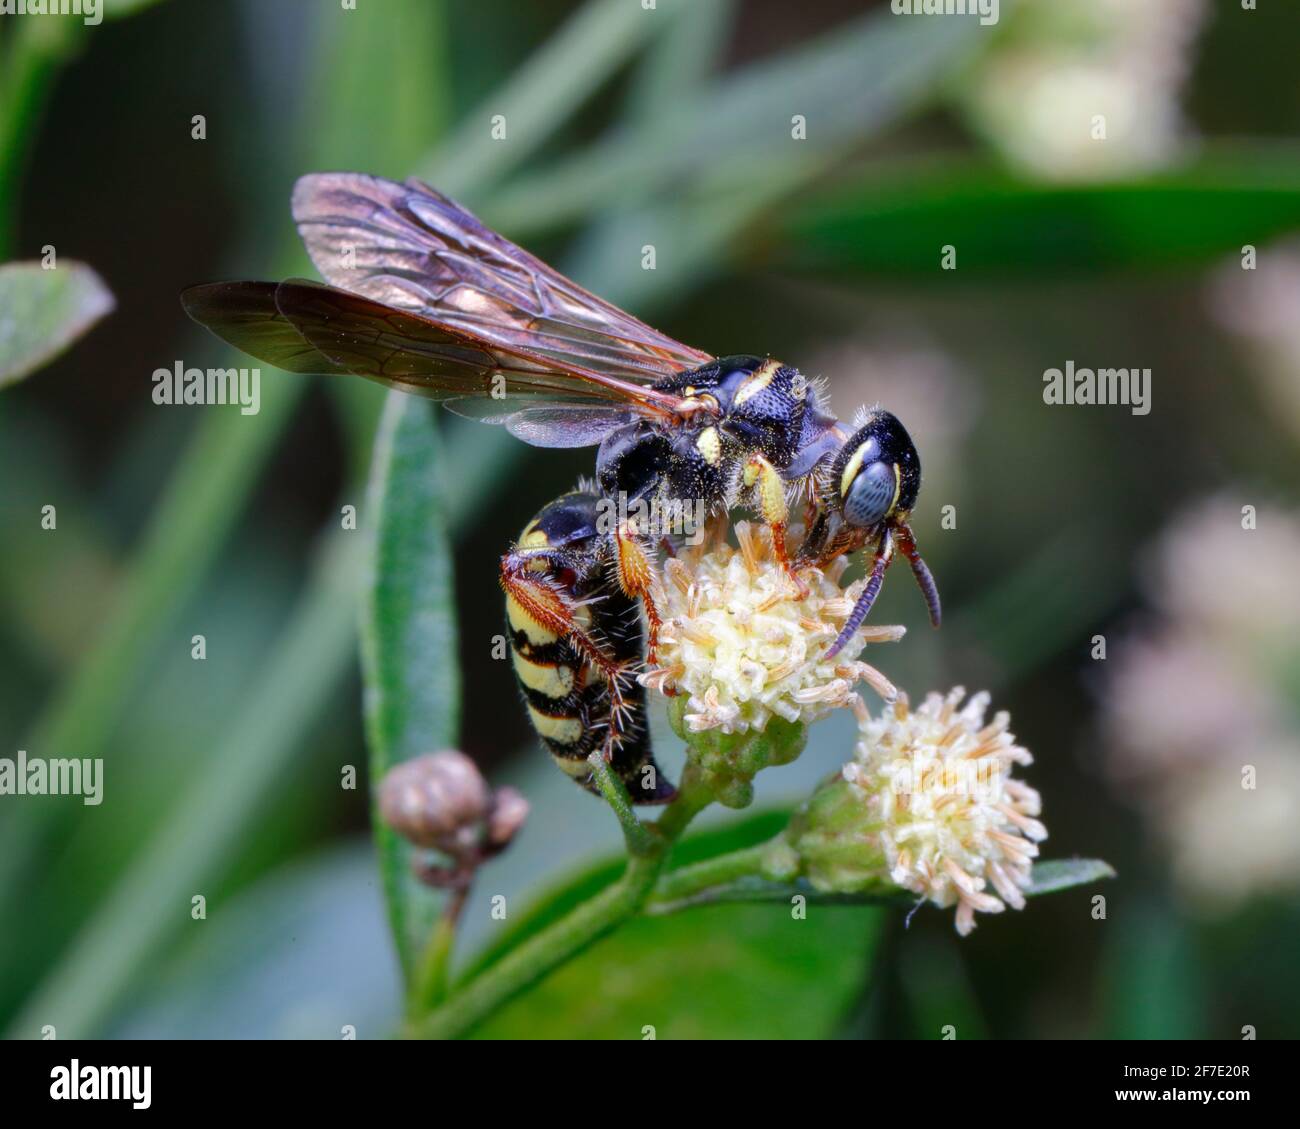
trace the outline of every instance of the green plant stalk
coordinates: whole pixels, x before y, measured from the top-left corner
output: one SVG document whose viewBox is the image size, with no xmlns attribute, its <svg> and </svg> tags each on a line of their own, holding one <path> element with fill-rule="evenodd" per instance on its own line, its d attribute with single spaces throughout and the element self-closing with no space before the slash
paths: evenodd
<svg viewBox="0 0 1300 1129">
<path fill-rule="evenodd" d="M 0 174 L 0 262 L 10 257 L 20 169 L 29 147 L 31 134 L 61 66 L 72 56 L 81 39 L 80 23 L 72 19 L 47 20 L 31 19 L 8 21 L 13 30 L 0 55 Z"/>
<path fill-rule="evenodd" d="M 621 779 L 613 772 L 602 751 L 597 750 L 588 757 L 593 776 L 603 796 L 613 811 L 621 826 L 629 854 L 634 855 L 648 855 L 658 849 L 658 840 L 637 817 L 629 794 Z"/>
<path fill-rule="evenodd" d="M 653 903 L 674 902 L 741 878 L 765 875 L 765 861 L 773 844 L 784 840 L 779 836 L 774 840 L 724 854 L 674 870 L 663 876 L 654 892 Z"/>
<path fill-rule="evenodd" d="M 426 1013 L 439 1005 L 446 998 L 450 976 L 450 967 L 459 921 L 470 890 L 466 887 L 452 892 L 430 935 L 429 941 L 419 959 L 408 1005 L 408 1014 L 413 1018 Z"/>
<path fill-rule="evenodd" d="M 649 38 L 662 30 L 665 21 L 654 18 L 655 14 L 623 0 L 589 0 L 550 39 L 519 67 L 513 77 L 467 117 L 463 125 L 421 166 L 424 178 L 437 180 L 442 190 L 456 197 L 478 186 L 499 181 L 508 171 L 532 153 Z M 493 115 L 499 115 L 508 130 L 508 145 L 495 137 L 489 128 Z"/>
<path fill-rule="evenodd" d="M 713 801 L 712 793 L 691 764 L 683 772 L 679 793 L 657 822 L 646 828 L 655 841 L 646 854 L 630 854 L 626 870 L 618 880 L 557 922 L 527 940 L 483 972 L 434 1013 L 409 1025 L 406 1035 L 426 1039 L 450 1039 L 464 1034 L 529 987 L 637 914 L 649 900 L 673 845 L 696 814 Z"/>
</svg>

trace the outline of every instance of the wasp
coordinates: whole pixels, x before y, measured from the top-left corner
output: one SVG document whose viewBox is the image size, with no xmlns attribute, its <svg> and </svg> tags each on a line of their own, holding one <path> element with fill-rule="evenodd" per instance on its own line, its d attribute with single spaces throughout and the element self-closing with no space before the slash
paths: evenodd
<svg viewBox="0 0 1300 1129">
<path fill-rule="evenodd" d="M 416 179 L 398 183 L 357 173 L 305 175 L 294 187 L 292 213 L 310 256 L 328 284 L 299 279 L 205 284 L 185 290 L 181 299 L 190 316 L 236 347 L 289 372 L 359 376 L 440 402 L 455 414 L 500 425 L 530 445 L 554 448 L 596 446 L 598 500 L 617 504 L 617 518 L 595 538 L 620 595 L 641 605 L 647 618 L 647 658 L 653 665 L 660 622 L 652 592 L 652 546 L 670 537 L 633 516 L 642 503 L 659 503 L 659 512 L 680 512 L 687 501 L 709 514 L 747 506 L 772 527 L 774 545 L 794 587 L 800 570 L 857 550 L 871 552 L 870 578 L 832 652 L 838 652 L 868 613 L 896 553 L 908 558 L 937 627 L 941 615 L 937 590 L 907 524 L 920 486 L 920 459 L 902 424 L 886 411 L 871 411 L 850 431 L 827 410 L 821 389 L 793 367 L 759 355 L 714 356 L 668 337 L 582 288 L 487 227 L 456 203 Z M 546 629 L 570 642 L 594 670 L 613 659 L 583 652 L 575 596 L 551 573 L 557 618 Z M 791 497 L 804 500 L 809 533 L 792 556 L 785 545 Z"/>
<path fill-rule="evenodd" d="M 587 756 L 601 749 L 637 804 L 661 804 L 676 794 L 653 759 L 646 720 L 645 691 L 634 677 L 644 654 L 644 638 L 638 606 L 612 579 L 608 554 L 610 539 L 601 532 L 600 496 L 581 487 L 548 504 L 523 530 L 514 548 L 501 559 L 501 582 L 506 594 L 507 625 L 514 669 L 531 723 L 560 768 L 596 793 Z"/>
</svg>

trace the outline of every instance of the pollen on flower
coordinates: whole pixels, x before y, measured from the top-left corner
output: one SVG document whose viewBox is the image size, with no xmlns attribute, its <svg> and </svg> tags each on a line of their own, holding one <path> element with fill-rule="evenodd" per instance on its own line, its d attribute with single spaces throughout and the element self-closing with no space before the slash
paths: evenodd
<svg viewBox="0 0 1300 1129">
<path fill-rule="evenodd" d="M 665 621 L 659 635 L 658 667 L 641 676 L 642 684 L 661 692 L 672 690 L 688 696 L 685 723 L 691 731 L 718 730 L 727 734 L 762 730 L 773 715 L 791 722 L 810 722 L 856 700 L 855 686 L 864 681 L 888 702 L 896 698 L 897 690 L 881 672 L 857 658 L 866 644 L 897 641 L 906 632 L 902 626 L 863 626 L 833 660 L 826 657 L 865 582 L 841 589 L 838 582 L 848 562 L 840 557 L 824 570 L 808 569 L 800 574 L 807 591 L 799 594 L 773 552 L 770 530 L 741 522 L 736 525 L 737 548 L 715 538 L 664 562 L 660 613 Z"/>
<path fill-rule="evenodd" d="M 1038 818 L 1042 804 L 1038 792 L 1011 776 L 1013 766 L 1032 764 L 1032 757 L 1007 730 L 1010 715 L 1001 711 L 987 724 L 988 693 L 977 693 L 962 706 L 965 689 L 955 688 L 946 697 L 934 692 L 914 711 L 904 694 L 873 719 L 859 698 L 856 705 L 860 736 L 853 759 L 841 772 L 866 804 L 892 882 L 941 907 L 957 904 L 956 928 L 962 936 L 974 929 L 976 912 L 1000 912 L 1008 906 L 1023 909 L 1033 861 L 1048 832 Z"/>
</svg>

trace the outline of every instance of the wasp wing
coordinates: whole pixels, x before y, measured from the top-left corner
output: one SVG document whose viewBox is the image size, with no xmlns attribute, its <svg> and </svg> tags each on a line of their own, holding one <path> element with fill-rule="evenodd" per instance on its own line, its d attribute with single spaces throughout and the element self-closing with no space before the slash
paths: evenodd
<svg viewBox="0 0 1300 1129">
<path fill-rule="evenodd" d="M 195 285 L 183 291 L 180 299 L 189 316 L 238 349 L 286 371 L 308 374 L 340 374 L 349 371 L 330 360 L 308 343 L 276 306 L 275 294 L 279 284 L 272 282 L 242 281 Z"/>
<path fill-rule="evenodd" d="M 635 421 L 639 415 L 627 409 L 595 403 L 564 402 L 560 400 L 541 402 L 529 397 L 508 397 L 500 402 L 477 399 L 453 399 L 442 402 L 446 409 L 465 418 L 502 425 L 512 434 L 530 445 L 549 448 L 570 448 L 587 446 L 601 442 L 611 431 Z"/>
<path fill-rule="evenodd" d="M 388 307 L 364 297 L 306 280 L 290 280 L 281 283 L 247 282 L 218 283 L 192 287 L 182 293 L 182 302 L 190 316 L 235 346 L 267 362 L 294 372 L 360 375 L 405 392 L 444 402 L 455 414 L 503 425 L 527 442 L 537 446 L 574 447 L 597 443 L 609 432 L 635 418 L 663 411 L 649 389 L 593 374 L 593 378 L 560 369 L 540 359 L 493 344 L 424 317 Z M 662 397 L 669 407 L 676 398 Z"/>
<path fill-rule="evenodd" d="M 563 368 L 592 371 L 629 382 L 648 384 L 664 376 L 702 365 L 713 358 L 708 354 L 675 341 L 572 282 L 535 257 L 481 224 L 469 211 L 416 179 L 402 184 L 362 174 L 328 173 L 300 177 L 293 194 L 293 216 L 315 266 L 330 283 L 396 308 L 420 313 L 494 343 L 552 361 Z"/>
</svg>

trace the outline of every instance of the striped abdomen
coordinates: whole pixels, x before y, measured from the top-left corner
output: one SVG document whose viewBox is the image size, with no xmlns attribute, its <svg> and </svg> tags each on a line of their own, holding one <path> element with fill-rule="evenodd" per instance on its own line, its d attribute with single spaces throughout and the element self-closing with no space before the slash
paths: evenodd
<svg viewBox="0 0 1300 1129">
<path fill-rule="evenodd" d="M 532 724 L 558 766 L 584 786 L 595 792 L 586 758 L 605 744 L 611 722 L 610 686 L 603 672 L 585 660 L 567 637 L 539 622 L 507 586 L 506 609 L 513 668 Z M 524 550 L 563 545 L 570 555 L 585 554 L 591 558 L 582 575 L 557 566 L 544 557 L 533 560 L 526 569 L 564 594 L 575 605 L 574 625 L 599 643 L 606 655 L 620 664 L 637 664 L 643 656 L 644 638 L 638 607 L 609 580 L 609 572 L 594 555 L 600 550 L 594 534 L 589 540 L 574 536 L 575 512 L 594 511 L 595 495 L 569 494 L 547 507 L 524 531 L 517 548 Z M 646 717 L 645 690 L 629 676 L 622 684 L 623 708 L 611 763 L 636 803 L 662 803 L 676 794 L 653 760 Z"/>
</svg>

